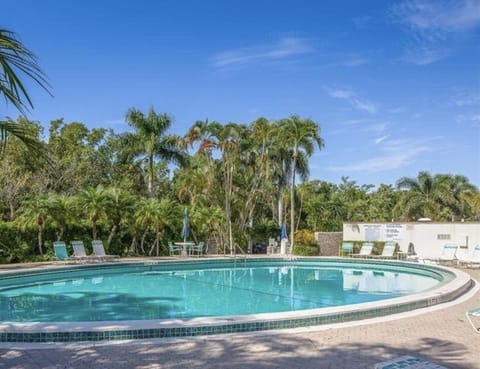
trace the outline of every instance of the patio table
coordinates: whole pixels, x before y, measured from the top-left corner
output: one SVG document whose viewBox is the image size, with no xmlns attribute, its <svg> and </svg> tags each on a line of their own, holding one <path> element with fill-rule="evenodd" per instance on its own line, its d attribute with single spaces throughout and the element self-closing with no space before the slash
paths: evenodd
<svg viewBox="0 0 480 369">
<path fill-rule="evenodd" d="M 174 244 L 182 247 L 181 256 L 182 257 L 186 258 L 188 255 L 188 249 L 190 246 L 194 246 L 195 244 L 195 243 L 190 241 L 188 242 L 175 242 Z"/>
</svg>

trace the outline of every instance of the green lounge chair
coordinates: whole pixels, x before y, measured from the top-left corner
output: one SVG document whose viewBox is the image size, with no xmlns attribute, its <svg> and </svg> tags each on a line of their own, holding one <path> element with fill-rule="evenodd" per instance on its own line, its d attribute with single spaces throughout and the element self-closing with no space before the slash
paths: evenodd
<svg viewBox="0 0 480 369">
<path fill-rule="evenodd" d="M 353 247 L 354 247 L 352 242 L 342 242 L 340 248 L 339 252 L 339 256 L 351 255 L 353 252 Z"/>
<path fill-rule="evenodd" d="M 54 241 L 53 243 L 55 256 L 57 260 L 61 261 L 65 261 L 70 260 L 70 257 L 68 256 L 68 252 L 64 241 Z"/>
<path fill-rule="evenodd" d="M 103 243 L 101 240 L 93 240 L 92 242 L 93 256 L 98 258 L 101 259 L 112 259 L 120 257 L 118 255 L 114 255 L 106 254 Z"/>
<path fill-rule="evenodd" d="M 196 253 L 198 257 L 203 253 L 204 244 L 203 240 L 202 242 L 199 242 L 198 245 L 194 245 L 190 246 L 189 250 L 191 255 Z"/>
</svg>

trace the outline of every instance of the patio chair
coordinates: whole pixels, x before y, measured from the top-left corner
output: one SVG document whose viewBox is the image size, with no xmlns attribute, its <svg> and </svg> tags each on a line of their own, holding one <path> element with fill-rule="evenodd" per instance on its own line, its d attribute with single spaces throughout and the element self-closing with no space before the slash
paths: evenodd
<svg viewBox="0 0 480 369">
<path fill-rule="evenodd" d="M 385 242 L 381 255 L 371 255 L 370 257 L 374 258 L 387 259 L 393 259 L 396 247 L 396 243 L 391 241 L 386 241 L 388 242 Z"/>
<path fill-rule="evenodd" d="M 469 322 L 473 328 L 476 333 L 480 334 L 480 307 L 476 309 L 470 310 L 466 312 L 466 316 Z M 478 324 L 476 325 L 474 321 L 477 321 Z"/>
<path fill-rule="evenodd" d="M 73 240 L 75 241 L 71 241 L 71 243 L 73 250 L 74 254 L 72 257 L 73 259 L 82 260 L 87 260 L 92 258 L 92 256 L 87 256 L 83 241 Z"/>
<path fill-rule="evenodd" d="M 64 241 L 54 241 L 53 244 L 54 248 L 55 258 L 60 261 L 65 261 L 70 260 L 70 257 L 68 256 L 68 252 Z"/>
<path fill-rule="evenodd" d="M 474 248 L 472 253 L 468 255 L 469 254 L 461 256 L 457 254 L 456 254 L 458 261 L 459 265 L 464 265 L 468 267 L 472 267 L 476 266 L 480 267 L 480 245 L 476 245 Z"/>
<path fill-rule="evenodd" d="M 180 256 L 183 248 L 181 246 L 175 245 L 171 242 L 169 241 L 168 243 L 170 256 L 176 255 L 175 254 L 177 251 L 179 256 Z"/>
<path fill-rule="evenodd" d="M 199 245 L 194 245 L 190 246 L 189 250 L 191 255 L 196 253 L 198 257 L 203 253 L 204 243 L 203 241 L 202 241 L 197 244 Z"/>
<path fill-rule="evenodd" d="M 340 246 L 339 252 L 339 256 L 351 255 L 353 252 L 353 243 L 351 242 L 342 242 Z"/>
<path fill-rule="evenodd" d="M 354 257 L 370 257 L 372 253 L 373 249 L 373 242 L 363 242 L 359 253 L 357 254 L 352 254 L 349 256 Z"/>
<path fill-rule="evenodd" d="M 112 259 L 120 257 L 118 255 L 114 255 L 106 254 L 103 243 L 101 240 L 93 240 L 92 243 L 93 252 L 92 256 L 96 257 L 100 259 Z"/>
</svg>

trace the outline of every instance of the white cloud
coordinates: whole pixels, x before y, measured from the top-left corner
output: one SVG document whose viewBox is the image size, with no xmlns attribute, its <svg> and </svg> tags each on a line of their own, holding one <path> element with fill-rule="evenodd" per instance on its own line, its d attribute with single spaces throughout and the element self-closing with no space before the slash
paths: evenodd
<svg viewBox="0 0 480 369">
<path fill-rule="evenodd" d="M 431 64 L 447 57 L 451 54 L 451 50 L 441 49 L 436 49 L 432 47 L 423 45 L 421 46 L 416 46 L 406 49 L 404 53 L 404 60 L 410 63 L 421 66 Z"/>
<path fill-rule="evenodd" d="M 459 115 L 456 117 L 456 121 L 460 123 L 470 123 L 476 126 L 480 125 L 480 114 L 474 114 L 472 115 Z"/>
<path fill-rule="evenodd" d="M 345 100 L 351 104 L 355 109 L 368 112 L 368 113 L 373 114 L 377 112 L 377 108 L 376 104 L 372 103 L 372 102 L 365 99 L 360 98 L 354 91 L 346 89 L 336 89 L 326 88 L 327 92 L 331 97 L 339 99 Z"/>
<path fill-rule="evenodd" d="M 384 141 L 391 136 L 387 134 L 387 135 L 382 136 L 375 139 L 375 143 L 378 144 L 379 144 Z"/>
<path fill-rule="evenodd" d="M 453 1 L 429 0 L 408 0 L 393 6 L 393 13 L 397 20 L 404 24 L 415 32 L 419 32 L 425 37 L 431 40 L 445 37 L 445 34 L 468 31 L 480 25 L 480 2 L 477 0 L 457 0 Z"/>
<path fill-rule="evenodd" d="M 350 164 L 337 166 L 332 166 L 327 169 L 337 172 L 354 172 L 358 171 L 367 172 L 378 172 L 405 167 L 415 161 L 421 154 L 432 150 L 431 147 L 426 140 L 402 139 L 404 140 L 389 140 L 386 138 L 377 143 L 382 145 L 381 150 L 379 155 L 362 161 L 357 161 Z"/>
<path fill-rule="evenodd" d="M 225 68 L 250 64 L 259 62 L 285 60 L 297 56 L 313 52 L 315 50 L 306 39 L 300 38 L 289 37 L 287 38 L 283 38 L 271 45 L 264 45 L 230 50 L 219 53 L 210 58 L 211 64 L 216 68 Z"/>
<path fill-rule="evenodd" d="M 461 93 L 459 94 L 458 94 L 452 98 L 452 104 L 457 106 L 459 107 L 475 105 L 480 105 L 480 94 Z"/>
<path fill-rule="evenodd" d="M 476 0 L 408 0 L 394 5 L 391 9 L 391 13 L 394 21 L 404 26 L 407 32 L 411 37 L 410 41 L 404 51 L 404 57 L 405 61 L 418 65 L 427 65 L 436 62 L 449 56 L 454 52 L 444 45 L 453 35 L 461 33 L 466 33 L 473 30 L 480 25 L 480 1 Z"/>
<path fill-rule="evenodd" d="M 368 59 L 361 57 L 350 57 L 342 63 L 343 66 L 350 67 L 355 67 L 363 65 L 368 63 Z"/>
</svg>

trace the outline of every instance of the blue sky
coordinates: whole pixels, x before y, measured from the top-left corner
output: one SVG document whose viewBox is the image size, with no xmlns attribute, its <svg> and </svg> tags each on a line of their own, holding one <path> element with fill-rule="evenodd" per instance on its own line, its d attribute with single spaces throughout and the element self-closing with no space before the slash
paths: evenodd
<svg viewBox="0 0 480 369">
<path fill-rule="evenodd" d="M 36 55 L 52 86 L 53 99 L 33 84 L 30 88 L 35 107 L 28 116 L 47 127 L 51 120 L 63 117 L 67 122 L 80 121 L 91 127 L 109 127 L 119 133 L 128 129 L 123 119 L 128 108 L 135 107 L 145 111 L 152 106 L 159 112 L 169 113 L 176 119 L 171 131 L 182 135 L 198 119 L 248 123 L 261 116 L 277 120 L 295 114 L 318 121 L 326 146 L 311 157 L 311 178 L 338 183 L 343 175 L 362 184 L 393 183 L 402 176 L 416 176 L 420 170 L 466 175 L 474 185 L 480 186 L 480 0 L 318 1 L 196 1 L 166 0 L 98 1 L 16 0 L 2 4 L 1 27 L 13 30 Z M 3 105 L 5 115 L 16 116 L 15 110 Z"/>
</svg>

